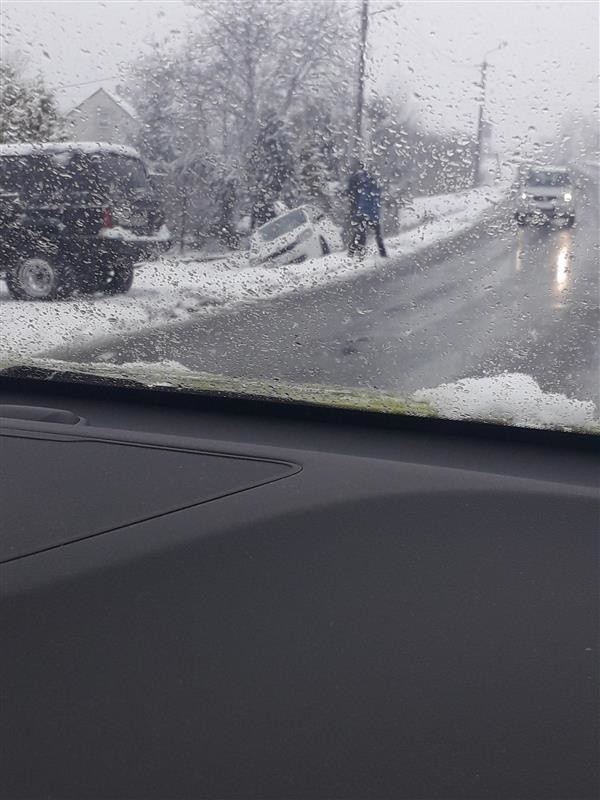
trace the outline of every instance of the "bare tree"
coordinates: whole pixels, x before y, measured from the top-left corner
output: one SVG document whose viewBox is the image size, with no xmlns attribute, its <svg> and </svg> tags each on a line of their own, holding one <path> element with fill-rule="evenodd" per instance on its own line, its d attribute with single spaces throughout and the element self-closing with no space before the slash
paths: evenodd
<svg viewBox="0 0 600 800">
<path fill-rule="evenodd" d="M 295 203 L 315 198 L 339 218 L 346 204 L 341 194 L 355 141 L 354 118 L 359 22 L 356 4 L 337 0 L 188 0 L 191 11 L 187 36 L 182 43 L 157 47 L 132 68 L 130 96 L 142 120 L 140 148 L 170 174 L 170 201 L 176 219 L 192 219 L 197 236 L 211 230 L 226 230 L 228 239 L 233 240 L 234 219 L 251 214 L 258 220 L 274 212 L 276 198 Z M 369 168 L 376 172 L 388 201 L 400 203 L 407 194 L 453 191 L 468 185 L 469 166 L 473 160 L 473 142 L 467 135 L 429 132 L 418 120 L 418 101 L 381 99 L 371 90 L 365 104 L 364 134 Z"/>
<path fill-rule="evenodd" d="M 290 157 L 301 134 L 297 124 L 312 125 L 305 112 L 309 107 L 324 107 L 341 125 L 352 97 L 351 75 L 353 55 L 349 42 L 353 34 L 344 5 L 328 0 L 317 2 L 277 2 L 235 0 L 223 4 L 205 0 L 189 4 L 196 9 L 185 42 L 177 47 L 156 48 L 132 69 L 130 96 L 142 118 L 141 148 L 153 160 L 170 166 L 173 202 L 186 208 L 178 217 L 202 215 L 205 229 L 214 227 L 212 216 L 229 221 L 220 227 L 230 229 L 235 205 L 244 213 L 256 205 L 259 193 L 263 208 L 273 204 L 277 192 L 291 193 L 294 164 Z M 346 135 L 345 130 L 338 130 L 338 139 Z"/>
<path fill-rule="evenodd" d="M 220 103 L 221 118 L 229 122 L 229 138 L 233 149 L 246 154 L 258 135 L 261 121 L 273 114 L 283 122 L 310 98 L 338 96 L 351 89 L 348 77 L 352 57 L 347 44 L 351 34 L 344 5 L 326 0 L 318 2 L 275 2 L 234 0 L 225 4 L 201 1 L 192 3 L 201 13 L 194 49 L 194 62 L 204 64 L 203 77 L 205 86 Z"/>
</svg>

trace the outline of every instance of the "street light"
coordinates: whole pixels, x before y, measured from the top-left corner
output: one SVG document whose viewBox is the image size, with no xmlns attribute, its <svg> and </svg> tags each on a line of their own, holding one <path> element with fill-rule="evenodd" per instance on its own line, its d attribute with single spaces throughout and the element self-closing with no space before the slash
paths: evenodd
<svg viewBox="0 0 600 800">
<path fill-rule="evenodd" d="M 484 53 L 483 60 L 480 66 L 481 74 L 480 84 L 481 94 L 478 112 L 477 139 L 477 147 L 474 168 L 474 183 L 478 186 L 480 179 L 480 173 L 483 143 L 483 130 L 487 72 L 488 65 L 487 56 L 504 48 L 509 44 L 503 40 L 500 44 Z"/>
</svg>

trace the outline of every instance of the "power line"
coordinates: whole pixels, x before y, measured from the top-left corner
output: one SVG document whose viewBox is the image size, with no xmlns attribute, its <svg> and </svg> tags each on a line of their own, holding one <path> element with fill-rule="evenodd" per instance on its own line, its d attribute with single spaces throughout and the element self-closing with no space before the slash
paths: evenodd
<svg viewBox="0 0 600 800">
<path fill-rule="evenodd" d="M 105 81 L 114 80 L 119 80 L 123 76 L 109 76 L 98 79 L 84 82 L 68 84 L 60 84 L 52 87 L 59 90 L 61 89 L 72 88 L 90 85 L 97 83 L 101 83 Z"/>
</svg>

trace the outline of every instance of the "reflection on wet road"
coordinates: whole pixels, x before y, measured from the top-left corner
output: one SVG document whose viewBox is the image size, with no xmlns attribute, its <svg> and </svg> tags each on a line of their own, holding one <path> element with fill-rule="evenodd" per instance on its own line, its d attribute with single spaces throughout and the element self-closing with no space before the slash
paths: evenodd
<svg viewBox="0 0 600 800">
<path fill-rule="evenodd" d="M 568 278 L 568 269 L 570 254 L 570 239 L 563 233 L 559 242 L 559 247 L 556 260 L 556 268 L 555 287 L 556 291 L 561 292 L 565 289 Z"/>
<path fill-rule="evenodd" d="M 189 322 L 164 331 L 130 337 L 111 348 L 119 361 L 172 359 L 199 370 L 238 377 L 369 387 L 407 392 L 460 378 L 514 371 L 530 373 L 545 390 L 559 391 L 584 399 L 599 400 L 598 269 L 598 205 L 591 194 L 574 228 L 547 226 L 516 228 L 507 212 L 503 218 L 431 253 L 393 261 L 356 280 L 305 294 L 242 307 L 237 311 Z M 85 354 L 101 358 L 101 351 Z"/>
<path fill-rule="evenodd" d="M 571 229 L 555 229 L 548 226 L 539 229 L 534 233 L 529 231 L 519 230 L 516 247 L 516 272 L 521 273 L 538 269 L 538 265 L 550 267 L 546 272 L 548 277 L 552 277 L 552 290 L 554 295 L 559 297 L 568 287 L 571 265 L 575 255 L 576 233 Z M 546 282 L 546 276 L 541 279 Z"/>
</svg>

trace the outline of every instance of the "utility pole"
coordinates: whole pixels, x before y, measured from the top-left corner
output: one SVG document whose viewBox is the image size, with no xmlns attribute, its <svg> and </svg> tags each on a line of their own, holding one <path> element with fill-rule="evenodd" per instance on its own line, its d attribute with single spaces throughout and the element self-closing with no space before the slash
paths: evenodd
<svg viewBox="0 0 600 800">
<path fill-rule="evenodd" d="M 474 166 L 474 185 L 478 187 L 480 180 L 480 173 L 483 145 L 483 133 L 484 113 L 486 89 L 487 70 L 488 64 L 485 56 L 481 66 L 481 70 L 480 87 L 481 93 L 478 111 L 477 136 L 476 150 Z"/>
<path fill-rule="evenodd" d="M 477 136 L 476 150 L 474 162 L 474 185 L 478 186 L 481 178 L 480 173 L 483 150 L 483 136 L 485 119 L 484 116 L 486 96 L 488 63 L 487 56 L 507 46 L 507 42 L 503 41 L 496 47 L 488 51 L 484 54 L 483 61 L 480 66 L 481 74 L 479 86 L 481 91 L 480 100 L 478 111 Z"/>
<path fill-rule="evenodd" d="M 369 10 L 369 0 L 362 0 L 361 9 L 358 76 L 355 129 L 356 146 L 355 148 L 357 157 L 362 156 L 363 138 L 364 86 L 365 82 L 367 40 L 369 16 L 374 16 L 378 14 L 385 13 L 401 8 L 401 4 L 397 4 L 371 12 Z"/>
<path fill-rule="evenodd" d="M 188 218 L 188 190 L 189 192 L 187 177 L 187 173 L 184 173 L 182 177 L 182 185 L 181 208 L 180 220 L 179 243 L 179 252 L 183 253 L 185 249 Z"/>
<path fill-rule="evenodd" d="M 368 25 L 368 0 L 362 0 L 360 37 L 358 79 L 355 128 L 356 142 L 356 150 L 358 156 L 362 155 L 362 144 L 364 97 L 364 87 L 366 60 L 366 52 Z"/>
</svg>

